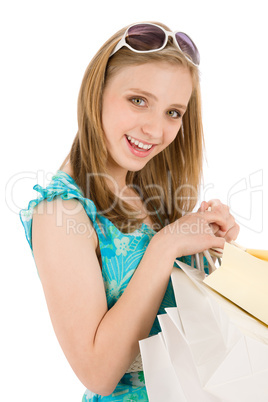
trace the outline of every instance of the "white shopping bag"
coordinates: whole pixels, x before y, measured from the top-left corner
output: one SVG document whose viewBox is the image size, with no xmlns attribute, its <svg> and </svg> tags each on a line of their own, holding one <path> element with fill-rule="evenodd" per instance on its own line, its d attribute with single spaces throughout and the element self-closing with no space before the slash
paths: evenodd
<svg viewBox="0 0 268 402">
<path fill-rule="evenodd" d="M 205 274 L 185 264 L 178 261 L 181 270 L 174 268 L 172 274 L 172 280 L 178 308 L 166 308 L 167 314 L 158 316 L 162 332 L 154 337 L 139 342 L 143 363 L 145 379 L 150 402 L 166 401 L 209 402 L 268 402 L 268 330 L 266 326 L 256 320 L 224 298 L 213 291 L 203 283 Z"/>
</svg>

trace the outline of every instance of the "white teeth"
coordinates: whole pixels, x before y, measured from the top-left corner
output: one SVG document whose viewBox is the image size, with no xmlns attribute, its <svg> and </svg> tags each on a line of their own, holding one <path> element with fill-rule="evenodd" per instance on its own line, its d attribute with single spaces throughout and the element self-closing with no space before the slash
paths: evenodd
<svg viewBox="0 0 268 402">
<path fill-rule="evenodd" d="M 152 146 L 153 145 L 144 144 L 141 142 L 132 138 L 131 136 L 127 136 L 127 138 L 131 143 L 136 145 L 140 148 L 145 150 L 149 150 Z"/>
</svg>

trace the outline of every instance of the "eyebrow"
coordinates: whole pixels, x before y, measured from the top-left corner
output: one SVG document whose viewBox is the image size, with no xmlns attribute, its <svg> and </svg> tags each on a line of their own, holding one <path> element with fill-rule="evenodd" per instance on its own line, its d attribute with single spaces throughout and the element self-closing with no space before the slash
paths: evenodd
<svg viewBox="0 0 268 402">
<path fill-rule="evenodd" d="M 130 88 L 129 91 L 139 92 L 139 93 L 151 98 L 155 100 L 156 101 L 158 101 L 158 99 L 155 95 L 151 93 L 138 88 Z M 173 104 L 170 106 L 180 108 L 184 110 L 188 109 L 186 105 L 178 104 Z"/>
</svg>

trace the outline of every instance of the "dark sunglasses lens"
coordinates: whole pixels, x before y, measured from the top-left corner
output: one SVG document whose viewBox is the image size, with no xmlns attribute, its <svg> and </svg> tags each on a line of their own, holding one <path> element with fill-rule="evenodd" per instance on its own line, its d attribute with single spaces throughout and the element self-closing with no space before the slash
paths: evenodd
<svg viewBox="0 0 268 402">
<path fill-rule="evenodd" d="M 183 53 L 184 53 L 192 60 L 194 64 L 199 65 L 200 61 L 200 55 L 196 46 L 192 40 L 184 33 L 180 32 L 179 32 L 175 34 L 177 41 Z"/>
<path fill-rule="evenodd" d="M 129 28 L 127 35 L 125 39 L 128 44 L 134 49 L 140 51 L 156 50 L 162 47 L 165 41 L 165 35 L 164 31 L 160 28 L 156 26 L 147 24 L 138 24 Z"/>
</svg>

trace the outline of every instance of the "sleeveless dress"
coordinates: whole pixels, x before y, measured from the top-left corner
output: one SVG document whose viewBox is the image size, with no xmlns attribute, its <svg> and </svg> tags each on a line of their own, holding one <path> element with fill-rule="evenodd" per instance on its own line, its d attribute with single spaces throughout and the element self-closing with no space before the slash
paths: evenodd
<svg viewBox="0 0 268 402">
<path fill-rule="evenodd" d="M 71 176 L 59 169 L 47 187 L 43 188 L 37 184 L 33 188 L 41 194 L 38 198 L 30 201 L 27 209 L 20 210 L 20 218 L 25 230 L 25 234 L 33 256 L 32 243 L 32 217 L 34 207 L 40 202 L 45 199 L 50 201 L 59 196 L 65 200 L 74 198 L 79 200 L 83 206 L 94 227 L 98 236 L 101 254 L 102 264 L 102 275 L 105 287 L 108 309 L 112 307 L 120 297 L 126 288 L 140 261 L 150 241 L 156 232 L 146 224 L 142 224 L 140 228 L 131 233 L 123 233 L 119 231 L 113 223 L 103 216 L 98 214 L 96 207 L 90 199 L 84 197 L 82 191 Z M 86 389 L 81 402 L 94 402 L 98 401 L 109 402 L 116 402 L 137 401 L 144 402 L 148 401 L 143 371 L 128 373 L 124 375 L 111 395 L 107 396 L 98 395 Z M 172 307 L 176 306 L 171 280 L 170 279 L 166 292 L 159 309 L 158 314 L 164 314 L 167 307 Z M 156 317 L 149 336 L 157 334 L 161 329 Z M 179 258 L 187 264 L 191 265 L 191 256 Z"/>
</svg>

